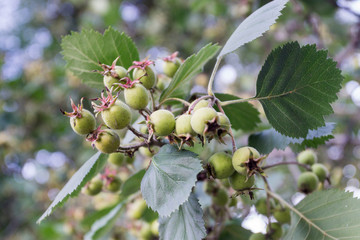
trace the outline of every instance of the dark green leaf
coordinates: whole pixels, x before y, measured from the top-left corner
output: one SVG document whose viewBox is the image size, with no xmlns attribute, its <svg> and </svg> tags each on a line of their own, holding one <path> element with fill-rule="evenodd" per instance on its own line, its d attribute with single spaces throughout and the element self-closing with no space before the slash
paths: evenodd
<svg viewBox="0 0 360 240">
<path fill-rule="evenodd" d="M 120 214 L 121 214 L 126 202 L 126 199 L 116 205 L 112 210 L 102 217 L 96 221 L 95 221 L 90 230 L 84 237 L 85 240 L 90 240 L 97 239 L 104 235 L 112 228 Z"/>
<path fill-rule="evenodd" d="M 71 178 L 56 196 L 55 199 L 48 208 L 43 214 L 37 221 L 38 225 L 42 221 L 48 216 L 52 213 L 53 209 L 65 203 L 69 197 L 73 197 L 77 196 L 83 186 L 90 180 L 100 171 L 101 171 L 104 166 L 106 162 L 106 156 L 99 152 L 94 155 L 87 161 L 82 166 Z"/>
<path fill-rule="evenodd" d="M 237 219 L 235 219 L 227 222 L 221 232 L 219 238 L 219 240 L 248 240 L 251 234 L 251 231 L 244 229 L 241 225 L 242 223 L 243 222 Z"/>
<path fill-rule="evenodd" d="M 167 88 L 163 92 L 160 97 L 159 101 L 161 102 L 166 99 L 172 97 L 185 98 L 189 93 L 189 89 L 183 86 L 188 85 L 193 77 L 201 71 L 206 63 L 216 54 L 220 47 L 215 44 L 209 44 L 204 47 L 197 53 L 187 58 L 184 63 L 180 66 L 172 80 Z"/>
<path fill-rule="evenodd" d="M 267 154 L 271 152 L 275 149 L 283 150 L 290 145 L 298 150 L 302 150 L 308 147 L 316 148 L 318 146 L 325 143 L 329 139 L 333 138 L 332 134 L 335 124 L 333 123 L 326 123 L 326 126 L 319 128 L 315 130 L 310 130 L 305 139 L 303 138 L 292 138 L 282 135 L 272 128 L 261 132 L 250 135 L 248 141 L 249 146 L 256 148 L 259 152 L 263 154 Z"/>
<path fill-rule="evenodd" d="M 197 199 L 194 194 L 191 194 L 187 202 L 186 202 L 179 207 L 179 209 L 174 212 L 168 217 L 160 217 L 159 222 L 160 226 L 159 227 L 160 239 L 185 240 L 199 240 L 203 239 L 206 235 L 205 224 L 203 218 L 203 212 L 199 203 Z"/>
<path fill-rule="evenodd" d="M 305 240 L 324 239 L 348 239 L 355 240 L 360 239 L 360 230 L 359 226 L 360 212 L 360 200 L 353 197 L 353 193 L 346 192 L 336 189 L 314 192 L 301 201 L 298 205 L 295 206 L 296 212 L 294 210 L 291 214 L 291 225 L 287 235 L 285 237 L 286 240 L 291 239 L 296 240 L 300 239 Z"/>
<path fill-rule="evenodd" d="M 121 33 L 115 30 L 110 27 L 105 31 L 103 35 L 93 30 L 83 30 L 79 33 L 77 32 L 73 32 L 69 35 L 64 37 L 61 44 L 63 50 L 62 53 L 67 63 L 66 66 L 73 74 L 81 79 L 86 84 L 92 87 L 103 88 L 103 75 L 92 71 L 95 70 L 102 70 L 98 62 L 110 65 L 118 57 L 120 57 L 117 64 L 127 68 L 132 65 L 132 61 L 139 61 L 139 55 L 136 47 L 133 42 L 125 33 Z"/>
<path fill-rule="evenodd" d="M 197 155 L 189 151 L 183 150 L 179 151 L 176 147 L 169 145 L 164 145 L 157 154 L 153 156 L 151 164 L 144 176 L 141 183 L 141 190 L 143 198 L 146 200 L 148 206 L 159 213 L 162 216 L 168 216 L 187 200 L 191 192 L 192 187 L 195 185 L 197 175 L 202 169 L 200 161 L 197 157 Z"/>
<path fill-rule="evenodd" d="M 233 129 L 237 130 L 240 129 L 245 131 L 249 131 L 254 129 L 260 121 L 259 114 L 258 110 L 251 104 L 247 102 L 242 102 L 244 103 L 239 103 L 223 106 L 223 109 L 230 121 Z M 216 97 L 221 101 L 226 101 L 240 99 L 238 97 L 228 94 L 215 93 Z"/>
<path fill-rule="evenodd" d="M 336 63 L 332 59 L 328 59 L 326 51 L 317 51 L 315 45 L 307 45 L 301 48 L 297 42 L 292 42 L 276 49 L 269 55 L 259 74 L 257 82 L 257 93 L 254 99 L 260 100 L 270 124 L 279 132 L 284 135 L 297 138 L 302 137 L 306 137 L 308 131 L 325 125 L 324 116 L 333 113 L 330 103 L 334 102 L 337 98 L 336 94 L 341 88 L 342 77 L 340 70 L 336 68 Z"/>
<path fill-rule="evenodd" d="M 134 193 L 135 193 L 140 190 L 140 185 L 143 177 L 145 173 L 145 171 L 144 169 L 139 171 L 127 179 L 123 184 L 121 188 L 121 197 L 127 197 Z"/>
</svg>

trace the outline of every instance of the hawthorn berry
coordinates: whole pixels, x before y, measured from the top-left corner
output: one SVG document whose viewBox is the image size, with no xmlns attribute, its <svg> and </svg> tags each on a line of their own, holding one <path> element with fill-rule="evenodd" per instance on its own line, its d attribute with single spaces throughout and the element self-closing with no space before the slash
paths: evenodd
<svg viewBox="0 0 360 240">
<path fill-rule="evenodd" d="M 231 124 L 229 118 L 224 114 L 219 112 L 217 113 L 218 117 L 218 123 L 220 126 L 222 128 L 227 131 L 229 131 L 229 130 L 231 126 Z"/>
<path fill-rule="evenodd" d="M 280 239 L 283 233 L 281 225 L 278 223 L 272 222 L 272 224 L 271 222 L 269 226 L 268 224 L 267 230 L 270 236 L 270 239 L 276 240 Z"/>
<path fill-rule="evenodd" d="M 127 71 L 124 67 L 120 66 L 115 66 L 113 71 L 112 69 L 108 75 L 104 75 L 103 80 L 105 88 L 106 86 L 109 90 L 110 89 L 113 87 L 116 92 L 122 88 L 119 86 L 114 85 L 115 83 L 119 83 L 121 79 L 127 76 Z M 116 77 L 113 76 L 115 75 Z"/>
<path fill-rule="evenodd" d="M 194 112 L 191 118 L 191 126 L 194 131 L 198 134 L 203 135 L 205 135 L 205 131 L 209 122 L 213 120 L 217 117 L 217 115 L 216 111 L 212 108 L 208 107 L 198 109 L 196 112 Z"/>
<path fill-rule="evenodd" d="M 108 158 L 108 162 L 109 162 L 114 165 L 117 166 L 122 166 L 124 162 L 125 158 L 124 154 L 122 153 L 113 153 L 109 154 Z"/>
<path fill-rule="evenodd" d="M 209 107 L 209 101 L 207 100 L 201 100 L 197 103 L 196 104 L 193 109 L 193 112 L 195 112 L 199 109 L 202 108 Z"/>
<path fill-rule="evenodd" d="M 247 171 L 248 169 L 246 165 L 249 161 L 250 160 L 261 158 L 259 153 L 255 148 L 249 147 L 243 147 L 236 150 L 232 158 L 232 163 L 235 170 L 239 173 L 243 174 L 247 174 Z"/>
<path fill-rule="evenodd" d="M 154 220 L 151 224 L 151 231 L 154 236 L 159 236 L 159 222 L 156 220 Z"/>
<path fill-rule="evenodd" d="M 130 109 L 126 104 L 119 100 L 116 100 L 116 102 L 108 108 L 101 111 L 101 115 L 104 122 L 107 126 L 113 129 L 122 129 L 126 127 L 131 121 L 131 117 L 132 117 Z"/>
<path fill-rule="evenodd" d="M 328 170 L 325 166 L 325 165 L 317 163 L 316 163 L 311 166 L 313 174 L 314 172 L 318 178 L 320 182 L 324 182 L 324 181 L 327 177 L 329 175 L 329 171 Z"/>
<path fill-rule="evenodd" d="M 93 143 L 98 150 L 103 153 L 111 153 L 116 152 L 120 144 L 120 139 L 118 135 L 113 131 L 109 129 L 104 129 L 106 130 L 100 130 L 95 137 L 95 139 L 93 142 Z"/>
<path fill-rule="evenodd" d="M 160 136 L 167 136 L 172 133 L 175 127 L 175 120 L 174 116 L 170 111 L 161 109 L 161 110 L 154 111 L 150 116 L 150 121 L 153 127 L 155 135 Z"/>
<path fill-rule="evenodd" d="M 267 215 L 267 204 L 266 200 L 267 202 L 266 198 L 260 198 L 260 200 L 259 198 L 255 204 L 255 207 L 258 213 L 262 214 L 263 215 Z"/>
<path fill-rule="evenodd" d="M 138 62 L 134 61 L 133 63 L 134 65 L 129 68 L 129 70 L 134 69 L 133 74 L 133 79 L 138 80 L 141 82 L 146 89 L 150 89 L 155 86 L 156 80 L 156 75 L 152 68 L 150 67 L 154 62 L 150 60 L 143 60 L 145 61 Z"/>
<path fill-rule="evenodd" d="M 221 189 L 218 189 L 216 193 L 214 193 L 213 197 L 212 195 L 212 199 L 213 203 L 219 206 L 225 206 L 227 203 L 229 199 L 228 195 L 226 191 L 224 189 L 220 188 Z"/>
<path fill-rule="evenodd" d="M 247 175 L 239 174 L 238 172 L 234 172 L 234 174 L 233 175 L 229 177 L 229 181 L 230 185 L 234 190 L 239 191 L 250 189 L 253 186 L 255 182 L 255 178 L 254 176 L 248 177 Z"/>
<path fill-rule="evenodd" d="M 233 168 L 231 155 L 228 154 L 224 152 L 219 152 L 214 154 L 208 159 L 208 161 L 210 173 L 214 178 L 222 179 L 230 177 L 234 172 L 236 170 Z"/>
<path fill-rule="evenodd" d="M 141 218 L 144 214 L 147 208 L 147 206 L 145 200 L 141 198 L 138 198 L 130 205 L 128 210 L 127 213 L 128 217 L 131 219 L 137 220 Z"/>
<path fill-rule="evenodd" d="M 145 87 L 140 84 L 134 84 L 134 86 L 130 88 L 126 88 L 124 91 L 124 96 L 126 104 L 132 108 L 136 110 L 140 110 L 145 108 L 147 105 L 149 100 L 149 96 L 147 91 Z"/>
<path fill-rule="evenodd" d="M 155 146 L 154 146 L 149 149 L 149 147 L 145 146 L 144 147 L 140 147 L 139 150 L 140 154 L 144 155 L 143 156 L 151 158 L 153 156 L 159 151 L 159 147 Z"/>
<path fill-rule="evenodd" d="M 300 191 L 307 194 L 312 192 L 317 189 L 317 188 L 319 181 L 318 177 L 312 172 L 305 172 L 301 173 L 298 179 L 298 181 L 297 183 L 299 191 Z"/>
<path fill-rule="evenodd" d="M 290 210 L 288 208 L 284 208 L 280 206 L 278 206 L 274 209 L 273 214 L 274 218 L 281 224 L 283 224 L 290 223 L 291 219 L 290 214 Z"/>
<path fill-rule="evenodd" d="M 249 240 L 266 240 L 266 236 L 264 234 L 260 233 L 254 233 L 250 235 Z"/>
<path fill-rule="evenodd" d="M 230 207 L 235 207 L 237 204 L 237 199 L 235 197 L 231 197 L 230 200 L 229 204 L 227 205 Z"/>
<path fill-rule="evenodd" d="M 85 194 L 92 196 L 96 195 L 101 192 L 103 185 L 102 179 L 95 177 L 85 185 L 84 190 L 83 190 Z"/>
<path fill-rule="evenodd" d="M 169 77 L 173 77 L 181 64 L 181 61 L 178 57 L 177 59 L 178 52 L 174 52 L 174 53 L 167 57 L 163 58 L 164 62 L 163 68 L 163 72 Z"/>
<path fill-rule="evenodd" d="M 106 189 L 112 192 L 116 192 L 119 191 L 122 184 L 122 182 L 120 178 L 112 174 L 108 174 L 106 177 L 106 183 L 105 185 Z"/>
<path fill-rule="evenodd" d="M 188 114 L 183 114 L 176 119 L 176 125 L 175 123 L 176 128 L 175 131 L 178 136 L 191 136 L 195 135 L 195 133 L 191 126 L 191 118 L 192 116 Z"/>
<path fill-rule="evenodd" d="M 302 151 L 297 157 L 298 162 L 302 164 L 312 165 L 317 162 L 317 158 L 316 154 L 313 150 L 309 149 L 308 150 Z"/>
</svg>

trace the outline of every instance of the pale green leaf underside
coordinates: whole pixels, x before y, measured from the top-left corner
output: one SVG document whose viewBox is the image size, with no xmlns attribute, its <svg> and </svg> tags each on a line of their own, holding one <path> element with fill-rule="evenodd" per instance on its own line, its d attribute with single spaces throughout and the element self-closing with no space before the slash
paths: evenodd
<svg viewBox="0 0 360 240">
<path fill-rule="evenodd" d="M 104 235 L 105 234 L 112 228 L 116 221 L 116 220 L 119 216 L 124 208 L 126 201 L 127 200 L 123 200 L 118 204 L 107 214 L 96 221 L 94 223 L 91 227 L 90 231 L 84 236 L 84 240 L 90 240 L 97 239 Z"/>
<path fill-rule="evenodd" d="M 103 63 L 109 65 L 118 57 L 120 57 L 117 64 L 127 68 L 131 66 L 133 61 L 139 61 L 139 55 L 136 47 L 131 39 L 125 33 L 121 33 L 111 28 L 108 28 L 103 35 L 96 31 L 92 30 L 83 30 L 80 32 L 73 32 L 69 35 L 64 37 L 61 44 L 63 50 L 62 53 L 66 62 L 66 66 L 74 75 L 78 77 L 86 84 L 92 87 L 100 88 L 104 88 L 103 83 L 103 75 L 92 71 L 95 70 L 102 70 L 98 63 Z"/>
<path fill-rule="evenodd" d="M 141 190 L 143 198 L 146 200 L 148 206 L 159 213 L 162 216 L 168 216 L 178 208 L 183 203 L 187 200 L 191 192 L 192 187 L 195 185 L 197 175 L 202 169 L 200 161 L 197 157 L 197 155 L 189 151 L 183 150 L 179 151 L 176 147 L 169 145 L 164 145 L 157 154 L 153 156 L 151 165 L 143 177 L 141 184 Z"/>
<path fill-rule="evenodd" d="M 340 70 L 336 68 L 336 63 L 331 59 L 327 59 L 327 51 L 317 51 L 315 45 L 307 45 L 302 47 L 296 42 L 286 44 L 272 51 L 268 57 L 259 74 L 257 82 L 257 95 L 252 99 L 260 101 L 264 109 L 266 116 L 273 127 L 279 132 L 284 135 L 296 138 L 305 138 L 309 131 L 325 125 L 324 116 L 333 113 L 330 103 L 334 102 L 337 98 L 337 93 L 341 88 L 342 77 Z"/>
<path fill-rule="evenodd" d="M 204 238 L 206 234 L 205 224 L 203 218 L 203 212 L 197 198 L 196 198 L 194 194 L 191 194 L 188 200 L 183 204 L 174 212 L 168 217 L 160 217 L 159 220 L 160 225 L 159 227 L 160 239 L 185 240 L 200 240 Z"/>
<path fill-rule="evenodd" d="M 291 145 L 296 146 L 297 149 L 301 150 L 307 147 L 315 148 L 319 145 L 324 144 L 328 140 L 333 138 L 332 134 L 335 124 L 333 123 L 326 123 L 326 126 L 319 128 L 315 130 L 310 130 L 305 138 L 291 138 L 283 135 L 278 132 L 273 128 L 265 130 L 261 132 L 252 134 L 249 137 L 248 142 L 249 146 L 256 148 L 259 152 L 263 154 L 267 154 L 271 152 L 275 149 L 284 150 L 287 146 Z"/>
<path fill-rule="evenodd" d="M 286 235 L 284 239 L 289 240 L 296 240 L 300 239 L 305 240 L 324 240 L 339 239 L 356 240 L 360 239 L 360 199 L 354 198 L 352 193 L 341 191 L 343 190 L 331 189 L 333 190 L 319 191 L 308 196 L 295 207 L 299 213 L 292 212 L 291 217 L 291 225 L 287 235 Z"/>
<path fill-rule="evenodd" d="M 62 205 L 69 197 L 73 197 L 77 195 L 80 191 L 82 187 L 98 173 L 103 167 L 106 162 L 104 155 L 98 152 L 89 159 L 89 160 L 84 163 L 81 167 L 70 179 L 57 195 L 54 200 L 48 208 L 43 214 L 37 221 L 38 224 L 51 214 L 54 208 Z"/>
<path fill-rule="evenodd" d="M 215 44 L 208 44 L 201 49 L 198 53 L 191 56 L 187 58 L 183 64 L 178 69 L 168 87 L 162 93 L 159 100 L 160 102 L 168 98 L 173 97 L 182 98 L 186 98 L 189 93 L 190 88 L 185 87 L 189 85 L 192 78 L 202 70 L 204 66 L 209 60 L 213 58 L 218 51 L 220 47 Z"/>
<path fill-rule="evenodd" d="M 281 15 L 281 11 L 285 6 L 288 0 L 274 0 L 258 9 L 244 20 L 233 33 L 230 37 L 226 43 L 217 58 L 219 58 L 225 55 L 234 51 L 238 48 L 245 44 L 254 40 L 259 37 L 269 29 L 271 25 L 275 23 L 277 18 Z"/>
</svg>

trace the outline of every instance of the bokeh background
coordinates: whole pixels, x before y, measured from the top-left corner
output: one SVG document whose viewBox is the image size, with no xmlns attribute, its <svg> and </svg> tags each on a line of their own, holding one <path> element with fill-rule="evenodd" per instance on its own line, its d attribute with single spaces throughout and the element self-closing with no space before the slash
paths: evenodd
<svg viewBox="0 0 360 240">
<path fill-rule="evenodd" d="M 186 58 L 211 41 L 222 45 L 243 19 L 268 0 L 152 0 L 148 1 L 80 0 L 0 0 L 0 65 L 1 69 L 0 94 L 0 239 L 80 239 L 89 228 L 79 223 L 90 209 L 94 209 L 94 200 L 80 195 L 82 200 L 70 200 L 63 208 L 56 210 L 51 218 L 40 225 L 35 224 L 36 219 L 41 215 L 68 179 L 94 151 L 79 137 L 72 132 L 67 118 L 61 115 L 59 108 L 69 109 L 69 96 L 77 101 L 83 96 L 90 98 L 98 95 L 98 91 L 87 87 L 66 70 L 60 47 L 61 37 L 84 28 L 92 28 L 101 32 L 109 26 L 125 32 L 133 38 L 142 56 L 156 58 L 179 50 L 181 58 Z M 227 56 L 220 67 L 215 84 L 216 90 L 250 97 L 255 91 L 256 77 L 265 59 L 272 49 L 288 41 L 298 41 L 302 44 L 317 44 L 319 49 L 324 48 L 329 50 L 328 55 L 336 60 L 345 77 L 338 101 L 333 104 L 335 114 L 328 117 L 328 121 L 336 122 L 335 137 L 324 146 L 318 148 L 319 159 L 331 169 L 334 185 L 353 191 L 359 192 L 360 157 L 360 0 L 291 0 L 277 24 L 262 37 Z M 194 81 L 194 91 L 204 91 L 213 62 Z M 274 151 L 270 156 L 270 161 L 285 158 L 294 158 L 294 154 L 288 149 L 284 151 Z M 275 174 L 277 183 L 286 177 L 293 178 L 296 173 L 290 169 Z M 258 216 L 252 214 L 242 225 L 252 230 Z M 246 144 L 247 133 L 239 133 L 238 144 Z M 296 202 L 296 195 L 292 192 L 287 195 Z"/>
</svg>

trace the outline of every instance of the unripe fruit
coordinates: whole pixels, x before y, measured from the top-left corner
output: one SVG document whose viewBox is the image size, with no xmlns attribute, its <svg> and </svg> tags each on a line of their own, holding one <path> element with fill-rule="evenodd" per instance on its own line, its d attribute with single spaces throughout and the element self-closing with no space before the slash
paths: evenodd
<svg viewBox="0 0 360 240">
<path fill-rule="evenodd" d="M 104 122 L 107 126 L 113 129 L 122 129 L 124 128 L 130 123 L 131 119 L 131 113 L 130 109 L 126 104 L 119 100 L 117 100 L 114 105 L 113 105 L 109 108 L 102 111 L 101 110 L 101 115 Z"/>
<path fill-rule="evenodd" d="M 316 154 L 313 150 L 309 149 L 308 150 L 302 151 L 297 157 L 298 162 L 302 164 L 313 165 L 316 161 L 317 163 L 317 158 Z"/>
<path fill-rule="evenodd" d="M 229 207 L 235 207 L 237 204 L 237 199 L 234 197 L 232 197 L 230 198 Z"/>
<path fill-rule="evenodd" d="M 142 125 L 140 128 L 140 132 L 144 134 L 148 134 L 148 129 L 147 125 Z"/>
<path fill-rule="evenodd" d="M 195 133 L 191 126 L 191 118 L 192 116 L 188 114 L 184 114 L 180 116 L 176 119 L 176 134 L 179 135 L 185 135 L 189 134 L 191 135 L 195 135 Z"/>
<path fill-rule="evenodd" d="M 117 166 L 122 166 L 124 162 L 125 157 L 123 153 L 112 153 L 110 154 L 109 154 L 108 158 L 108 162 L 109 162 L 114 165 Z"/>
<path fill-rule="evenodd" d="M 120 144 L 120 139 L 118 135 L 113 131 L 108 129 L 106 129 L 98 135 L 98 137 L 94 144 L 97 149 L 103 153 L 111 153 L 116 152 Z"/>
<path fill-rule="evenodd" d="M 170 111 L 166 110 L 157 110 L 150 115 L 150 120 L 153 126 L 154 132 L 157 136 L 167 136 L 172 133 L 175 127 L 175 120 L 174 116 Z"/>
<path fill-rule="evenodd" d="M 181 64 L 181 63 L 180 59 L 176 58 L 172 61 L 165 61 L 164 63 L 164 67 L 163 72 L 169 77 L 173 77 Z"/>
<path fill-rule="evenodd" d="M 207 180 L 209 181 L 205 181 L 203 186 L 204 192 L 209 193 L 207 194 L 212 194 L 216 192 L 217 190 L 217 186 L 214 180 Z"/>
<path fill-rule="evenodd" d="M 319 181 L 317 176 L 312 172 L 305 172 L 301 173 L 298 179 L 298 190 L 304 193 L 309 193 L 313 192 L 317 188 Z"/>
<path fill-rule="evenodd" d="M 112 84 L 116 83 L 119 83 L 118 79 L 114 78 L 113 77 L 109 75 L 110 76 L 105 75 L 103 79 L 104 83 L 105 86 L 109 89 L 111 89 L 113 86 L 115 90 L 118 90 L 122 87 L 114 85 Z M 120 79 L 125 77 L 127 74 L 127 70 L 121 66 L 115 66 L 115 68 L 114 70 L 119 77 Z"/>
<path fill-rule="evenodd" d="M 316 163 L 311 166 L 313 174 L 314 172 L 318 178 L 320 182 L 323 182 L 327 177 L 329 173 L 328 170 L 323 164 Z"/>
<path fill-rule="evenodd" d="M 203 135 L 208 122 L 214 119 L 217 115 L 216 111 L 212 108 L 206 107 L 198 109 L 196 112 L 195 111 L 191 118 L 191 126 L 194 131 L 198 134 Z"/>
<path fill-rule="evenodd" d="M 257 211 L 257 212 L 263 215 L 267 215 L 267 207 L 266 198 L 261 198 L 255 203 L 255 207 Z"/>
<path fill-rule="evenodd" d="M 279 207 L 275 208 L 273 215 L 276 220 L 281 224 L 283 224 L 290 223 L 291 219 L 290 214 L 290 212 L 288 208 L 284 208 Z"/>
<path fill-rule="evenodd" d="M 195 106 L 193 109 L 193 113 L 197 111 L 198 109 L 206 107 L 209 107 L 209 101 L 207 100 L 200 100 Z"/>
<path fill-rule="evenodd" d="M 135 84 L 132 88 L 128 88 L 124 90 L 124 96 L 126 104 L 130 106 L 132 108 L 136 110 L 144 109 L 147 105 L 149 100 L 149 96 L 147 91 L 145 87 L 140 84 Z"/>
<path fill-rule="evenodd" d="M 212 199 L 214 204 L 218 205 L 219 206 L 225 206 L 227 203 L 229 199 L 228 195 L 226 191 L 224 189 L 220 188 L 213 196 Z"/>
<path fill-rule="evenodd" d="M 229 188 L 230 186 L 230 184 L 228 178 L 224 179 L 221 179 L 221 181 L 222 185 L 226 188 Z"/>
<path fill-rule="evenodd" d="M 271 229 L 272 231 L 270 235 L 271 239 L 275 240 L 280 239 L 283 233 L 281 225 L 278 223 L 273 223 L 275 222 L 271 223 L 270 222 Z M 270 227 L 268 226 L 267 230 L 268 232 L 270 231 Z"/>
<path fill-rule="evenodd" d="M 266 240 L 266 238 L 264 234 L 260 233 L 253 233 L 249 238 L 249 240 Z"/>
<path fill-rule="evenodd" d="M 139 219 L 143 216 L 147 207 L 145 200 L 141 198 L 134 200 L 133 204 L 131 204 L 127 213 L 130 219 L 138 220 Z"/>
<path fill-rule="evenodd" d="M 119 191 L 122 183 L 121 179 L 116 176 L 111 176 L 110 175 L 111 179 L 107 185 L 106 184 L 106 189 L 112 192 L 116 192 Z"/>
<path fill-rule="evenodd" d="M 213 154 L 208 160 L 210 168 L 210 174 L 215 178 L 222 179 L 230 177 L 234 172 L 235 171 L 232 165 L 232 160 L 231 155 L 227 154 L 224 152 L 220 152 Z"/>
<path fill-rule="evenodd" d="M 150 240 L 152 237 L 151 227 L 150 224 L 144 222 L 141 228 L 140 233 L 141 240 Z"/>
<path fill-rule="evenodd" d="M 247 173 L 247 168 L 245 164 L 251 157 L 254 159 L 256 159 L 260 157 L 260 155 L 258 151 L 254 148 L 250 147 L 241 147 L 243 148 L 239 148 L 234 154 L 232 158 L 232 163 L 234 168 L 238 173 L 245 174 Z"/>
<path fill-rule="evenodd" d="M 96 126 L 96 121 L 94 115 L 89 111 L 85 109 L 82 109 L 81 113 L 82 117 L 78 118 L 79 117 L 72 117 L 70 118 L 70 122 L 71 126 L 75 133 L 79 134 L 80 135 L 84 135 L 88 134 L 94 130 Z"/>
<path fill-rule="evenodd" d="M 218 124 L 219 124 L 221 128 L 223 128 L 228 131 L 230 129 L 231 125 L 229 118 L 224 114 L 219 112 L 217 113 L 218 117 Z"/>
<path fill-rule="evenodd" d="M 168 87 L 169 84 L 171 79 L 164 75 L 159 75 L 157 81 L 156 86 L 159 90 L 163 91 L 166 87 Z"/>
<path fill-rule="evenodd" d="M 103 184 L 102 180 L 98 178 L 94 178 L 85 186 L 84 191 L 85 194 L 92 196 L 96 195 L 101 192 Z"/>
<path fill-rule="evenodd" d="M 154 87 L 156 80 L 156 76 L 154 72 L 151 67 L 147 66 L 144 70 L 140 68 L 135 68 L 133 74 L 133 79 L 139 79 L 139 80 L 143 85 L 146 89 L 150 89 L 153 87 Z"/>
<path fill-rule="evenodd" d="M 159 236 L 159 222 L 156 220 L 152 222 L 151 225 L 151 231 L 154 236 Z"/>
<path fill-rule="evenodd" d="M 127 155 L 126 155 L 124 160 L 126 163 L 127 164 L 133 164 L 135 159 L 133 156 L 131 157 Z"/>
<path fill-rule="evenodd" d="M 254 176 L 248 177 L 248 178 L 246 181 L 247 176 L 236 172 L 234 172 L 234 174 L 230 177 L 229 178 L 229 182 L 232 188 L 237 191 L 245 190 L 250 188 L 254 185 L 255 181 L 255 180 Z"/>
<path fill-rule="evenodd" d="M 148 147 L 144 146 L 145 147 L 140 147 L 139 150 L 140 154 L 141 154 L 146 157 L 151 157 L 155 155 L 159 150 L 159 148 L 155 146 L 151 147 L 152 152 L 150 151 Z"/>
</svg>

